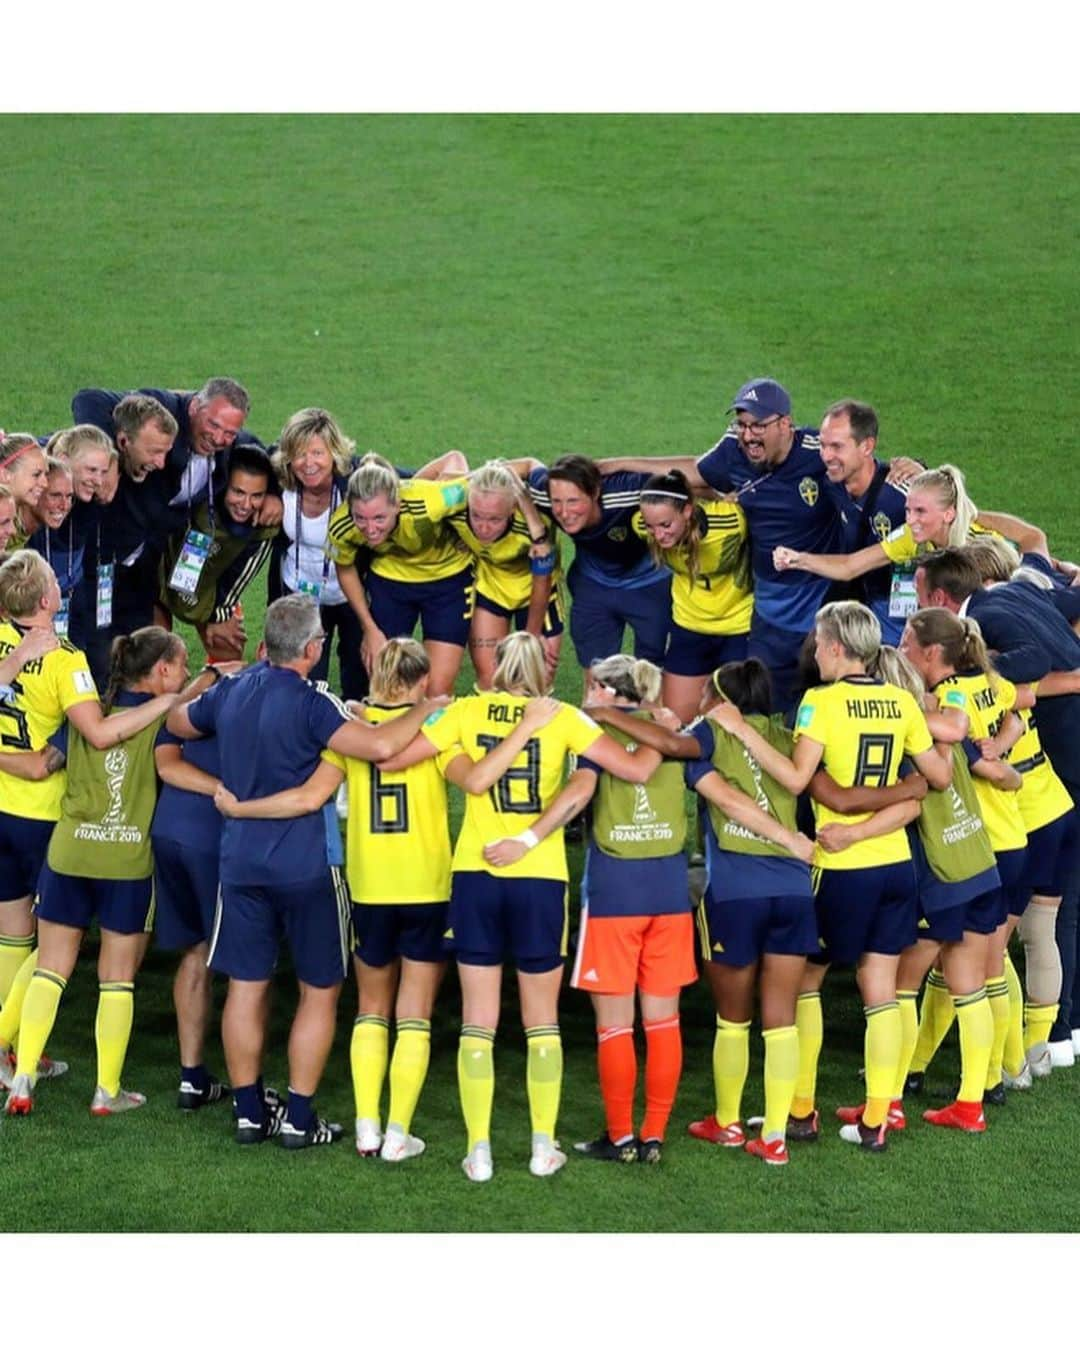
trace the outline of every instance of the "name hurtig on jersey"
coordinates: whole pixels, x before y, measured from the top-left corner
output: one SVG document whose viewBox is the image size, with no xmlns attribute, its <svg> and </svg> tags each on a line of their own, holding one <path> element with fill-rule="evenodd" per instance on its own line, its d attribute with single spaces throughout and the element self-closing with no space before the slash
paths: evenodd
<svg viewBox="0 0 1080 1346">
<path fill-rule="evenodd" d="M 898 703 L 894 700 L 883 698 L 873 698 L 865 700 L 848 699 L 845 704 L 848 717 L 856 719 L 872 719 L 899 720 L 903 718 L 902 712 Z"/>
</svg>

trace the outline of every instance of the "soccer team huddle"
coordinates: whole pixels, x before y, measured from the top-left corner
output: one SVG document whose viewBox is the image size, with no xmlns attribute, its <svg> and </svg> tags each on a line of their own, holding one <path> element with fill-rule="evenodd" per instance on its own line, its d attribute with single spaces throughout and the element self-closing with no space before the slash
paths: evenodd
<svg viewBox="0 0 1080 1346">
<path fill-rule="evenodd" d="M 350 963 L 359 995 L 350 1048 L 357 1153 L 399 1163 L 424 1153 L 414 1126 L 429 1065 L 432 1017 L 448 963 L 455 962 L 463 1001 L 457 1068 L 469 1180 L 491 1179 L 494 1054 L 504 963 L 515 968 L 527 1053 L 530 1173 L 550 1177 L 568 1162 L 556 1132 L 564 1063 L 557 1015 L 569 940 L 566 826 L 584 814 L 585 850 L 571 985 L 593 1001 L 603 1128 L 576 1153 L 609 1162 L 660 1162 L 683 1066 L 680 991 L 704 975 L 715 1003 L 714 1110 L 688 1128 L 693 1138 L 785 1166 L 791 1142 L 818 1139 L 823 982 L 830 965 L 853 966 L 865 1013 L 864 1101 L 835 1108 L 844 1142 L 881 1152 L 955 1019 L 962 1063 L 956 1099 L 921 1114 L 927 1125 L 984 1132 L 987 1106 L 1073 1062 L 1080 1040 L 1077 909 L 1080 904 L 1080 571 L 1053 555 L 1037 525 L 975 508 L 957 467 L 877 458 L 878 418 L 867 403 L 839 400 L 812 427 L 795 425 L 788 391 L 769 378 L 739 388 L 726 434 L 701 458 L 497 459 L 475 466 L 452 450 L 412 473 L 355 446 L 328 411 L 307 407 L 290 417 L 270 451 L 245 427 L 250 399 L 240 383 L 217 377 L 197 391 L 82 389 L 72 401 L 72 428 L 0 437 L 0 1079 L 13 1117 L 49 1104 L 38 1085 L 67 1071 L 45 1051 L 87 928 L 99 928 L 96 1117 L 123 1113 L 147 1102 L 121 1082 L 135 1017 L 134 983 L 150 939 L 177 955 L 178 1106 L 192 1111 L 231 1098 L 236 1142 L 325 1147 L 346 1132 L 314 1107 Z M 284 1093 L 263 1083 L 268 997 L 283 944 L 299 982 Z M 580 709 L 552 698 L 566 609 L 583 686 Z M 205 1066 L 213 972 L 229 978 L 221 1026 L 228 1084 Z M 755 1009 L 764 1043 L 764 1116 L 747 1120 L 743 1106 Z M 262 572 L 270 601 L 258 650 L 249 651 L 241 597 Z M 195 628 L 207 663 L 192 680 L 178 622 Z M 638 1013 L 644 1030 L 644 1109 L 636 1121 Z M 448 786 L 464 795 L 463 822 L 452 844 Z M 468 650 L 474 692 L 451 697 Z M 1014 933 L 1024 945 L 1023 984 L 1008 951 Z M 690 851 L 704 853 L 704 884 L 693 884 Z M 342 699 L 327 685 L 335 641 Z"/>
</svg>

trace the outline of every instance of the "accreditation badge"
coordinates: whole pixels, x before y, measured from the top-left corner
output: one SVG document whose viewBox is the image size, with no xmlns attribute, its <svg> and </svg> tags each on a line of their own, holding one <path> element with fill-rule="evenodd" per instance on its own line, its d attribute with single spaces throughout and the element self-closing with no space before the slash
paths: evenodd
<svg viewBox="0 0 1080 1346">
<path fill-rule="evenodd" d="M 196 592 L 202 571 L 209 557 L 212 537 L 195 529 L 188 529 L 180 553 L 175 563 L 167 586 L 180 593 L 192 595 Z"/>
<path fill-rule="evenodd" d="M 115 562 L 98 564 L 97 569 L 96 606 L 96 625 L 98 629 L 106 628 L 112 625 L 112 614 L 115 568 Z"/>
<path fill-rule="evenodd" d="M 915 587 L 915 571 L 913 567 L 905 566 L 894 566 L 892 573 L 888 613 L 890 618 L 905 619 L 919 609 Z"/>
<path fill-rule="evenodd" d="M 59 639 L 66 639 L 69 633 L 70 621 L 70 595 L 63 595 L 61 599 L 60 607 L 54 617 L 53 623 L 55 633 Z"/>
</svg>

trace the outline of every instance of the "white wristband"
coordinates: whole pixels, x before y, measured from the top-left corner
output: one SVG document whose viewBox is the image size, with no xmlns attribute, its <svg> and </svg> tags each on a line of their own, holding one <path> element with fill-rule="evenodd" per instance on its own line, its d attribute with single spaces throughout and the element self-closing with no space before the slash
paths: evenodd
<svg viewBox="0 0 1080 1346">
<path fill-rule="evenodd" d="M 539 843 L 539 839 L 530 827 L 519 834 L 515 839 L 525 845 L 527 850 L 533 850 Z"/>
</svg>

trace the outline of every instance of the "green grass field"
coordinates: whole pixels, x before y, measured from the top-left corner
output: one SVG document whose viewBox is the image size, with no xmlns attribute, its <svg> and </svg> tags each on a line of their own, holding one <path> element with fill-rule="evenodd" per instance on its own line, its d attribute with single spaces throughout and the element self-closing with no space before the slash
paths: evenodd
<svg viewBox="0 0 1080 1346">
<path fill-rule="evenodd" d="M 240 377 L 253 394 L 251 425 L 268 442 L 298 406 L 327 405 L 359 444 L 413 465 L 452 447 L 470 456 L 703 452 L 723 429 L 727 401 L 744 378 L 769 372 L 791 388 L 798 420 L 815 423 L 825 403 L 845 394 L 872 400 L 882 417 L 882 449 L 962 465 L 976 501 L 1039 521 L 1060 555 L 1080 555 L 1076 463 L 1064 403 L 1077 363 L 1074 227 L 1080 190 L 1075 117 L 12 117 L 0 121 L 0 162 L 7 200 L 0 363 L 6 374 L 0 425 L 40 432 L 67 424 L 70 394 L 83 384 L 189 386 L 220 372 Z M 1080 1071 L 1062 1072 L 993 1115 L 988 1135 L 930 1134 L 918 1117 L 882 1158 L 850 1152 L 833 1128 L 781 1172 L 683 1138 L 686 1122 L 711 1110 L 711 1007 L 701 987 L 684 997 L 686 1069 L 662 1168 L 616 1170 L 575 1160 L 550 1184 L 528 1177 L 523 1040 L 510 994 L 496 1052 L 495 1183 L 473 1189 L 456 1167 L 464 1148 L 454 1080 L 458 999 L 451 973 L 436 1015 L 432 1069 L 415 1123 L 429 1153 L 402 1168 L 360 1163 L 347 1144 L 318 1155 L 234 1147 L 227 1109 L 191 1116 L 177 1112 L 169 959 L 152 952 L 141 977 L 126 1081 L 151 1097 L 135 1116 L 92 1123 L 94 974 L 84 961 L 62 1007 L 51 1050 L 74 1063 L 69 1078 L 43 1086 L 29 1123 L 0 1122 L 5 1205 L 19 1231 L 333 1231 L 1073 1231 L 1080 1227 L 1080 1158 L 1074 1142 Z M 860 1098 L 861 1013 L 848 975 L 826 983 L 826 1039 L 819 1096 L 824 1110 Z M 590 1011 L 579 993 L 566 991 L 562 1008 L 567 1067 L 560 1131 L 566 1144 L 600 1129 Z M 347 1047 L 355 990 L 348 984 L 320 1106 L 333 1119 L 352 1119 Z M 284 977 L 277 996 L 267 1079 L 281 1084 L 291 991 Z M 928 1081 L 944 1095 L 956 1076 L 954 1041 Z M 567 647 L 557 690 L 575 700 L 580 682 Z M 755 1042 L 746 1110 L 760 1104 L 760 1053 Z"/>
</svg>

